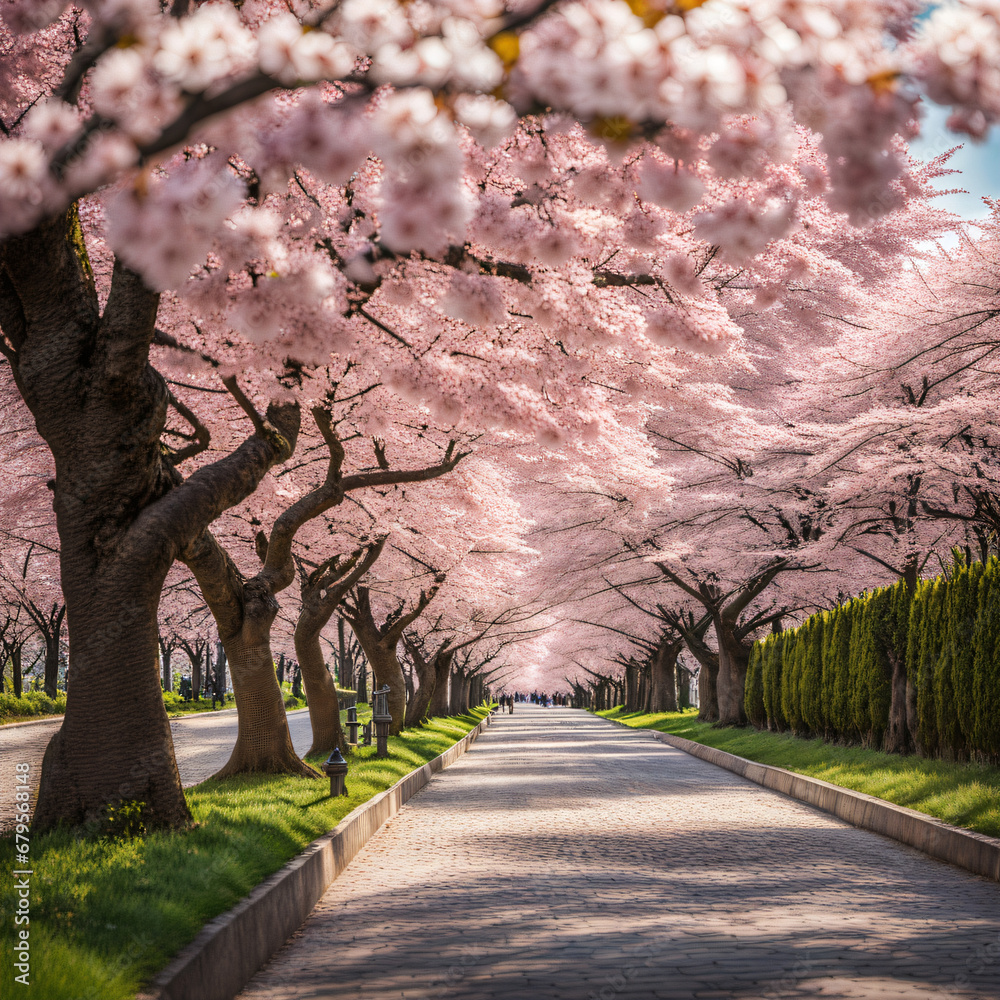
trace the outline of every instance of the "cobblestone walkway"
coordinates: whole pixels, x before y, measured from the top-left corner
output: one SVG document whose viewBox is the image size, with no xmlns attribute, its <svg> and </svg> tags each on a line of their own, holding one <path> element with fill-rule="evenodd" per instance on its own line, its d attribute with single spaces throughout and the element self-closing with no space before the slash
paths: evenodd
<svg viewBox="0 0 1000 1000">
<path fill-rule="evenodd" d="M 237 735 L 237 718 L 235 710 L 196 714 L 171 721 L 171 730 L 179 772 L 185 788 L 200 783 L 221 768 L 228 760 Z M 0 833 L 13 825 L 16 784 L 14 779 L 16 763 L 28 762 L 33 780 L 32 795 L 32 811 L 45 749 L 62 722 L 60 718 L 31 724 L 0 727 L 0 757 L 3 779 L 0 783 Z M 311 742 L 311 731 L 307 709 L 288 714 L 289 726 L 294 746 L 299 755 L 305 753 Z"/>
<path fill-rule="evenodd" d="M 1000 998 L 1000 887 L 823 814 L 655 741 L 650 734 L 622 729 L 580 711 L 518 706 L 514 715 L 499 716 L 470 752 L 431 782 L 372 840 L 327 892 L 306 924 L 241 993 L 240 1000 L 451 998 L 466 1000 L 576 1000 L 815 997 L 819 998 Z"/>
</svg>

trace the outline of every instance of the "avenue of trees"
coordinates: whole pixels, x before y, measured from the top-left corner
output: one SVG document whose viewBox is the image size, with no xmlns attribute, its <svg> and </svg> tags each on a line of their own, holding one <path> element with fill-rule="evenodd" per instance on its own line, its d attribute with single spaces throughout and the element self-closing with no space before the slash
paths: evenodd
<svg viewBox="0 0 1000 1000">
<path fill-rule="evenodd" d="M 822 0 L 544 0 L 540 3 L 226 0 L 13 0 L 0 13 L 0 302 L 4 476 L 0 508 L 7 631 L 58 664 L 61 641 L 68 651 L 66 718 L 46 753 L 34 823 L 40 828 L 88 819 L 123 798 L 145 801 L 152 827 L 188 823 L 161 692 L 174 652 L 229 667 L 239 712 L 239 738 L 223 774 L 255 769 L 316 775 L 291 749 L 275 664 L 297 660 L 313 720 L 314 750 L 338 741 L 337 698 L 327 664 L 351 630 L 377 685 L 388 684 L 396 728 L 463 705 L 485 687 L 608 692 L 620 680 L 632 701 L 670 708 L 696 679 L 703 717 L 742 724 L 752 642 L 868 586 L 900 580 L 911 589 L 957 545 L 989 556 L 996 536 L 994 389 L 998 215 L 973 233 L 933 205 L 934 183 L 947 175 L 947 151 L 926 165 L 908 154 L 925 98 L 951 107 L 950 127 L 978 138 L 996 121 L 1000 26 L 995 5 L 979 0 L 943 5 L 924 19 L 912 0 L 833 4 Z"/>
</svg>

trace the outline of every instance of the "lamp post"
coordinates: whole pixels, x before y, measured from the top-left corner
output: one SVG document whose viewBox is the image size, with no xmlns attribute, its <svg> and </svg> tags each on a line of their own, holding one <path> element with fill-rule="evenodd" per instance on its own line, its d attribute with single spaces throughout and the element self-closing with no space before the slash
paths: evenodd
<svg viewBox="0 0 1000 1000">
<path fill-rule="evenodd" d="M 384 758 L 388 756 L 387 741 L 391 717 L 388 708 L 388 694 L 391 688 L 387 685 L 380 690 L 373 692 L 373 712 L 372 719 L 375 725 L 377 745 L 376 758 Z"/>
<path fill-rule="evenodd" d="M 355 705 L 347 709 L 347 721 L 346 725 L 350 732 L 349 733 L 348 744 L 356 746 L 358 742 L 358 730 L 360 726 L 357 717 L 357 709 Z"/>
<path fill-rule="evenodd" d="M 348 794 L 345 783 L 345 779 L 348 771 L 348 766 L 338 747 L 335 747 L 328 758 L 323 764 L 322 769 L 330 778 L 330 796 L 335 797 Z"/>
</svg>

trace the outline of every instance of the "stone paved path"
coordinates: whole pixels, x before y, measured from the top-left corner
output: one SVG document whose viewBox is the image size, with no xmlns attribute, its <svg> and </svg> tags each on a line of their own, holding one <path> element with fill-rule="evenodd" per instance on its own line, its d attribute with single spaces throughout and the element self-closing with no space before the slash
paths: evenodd
<svg viewBox="0 0 1000 1000">
<path fill-rule="evenodd" d="M 171 720 L 171 729 L 179 772 L 185 788 L 200 783 L 221 768 L 228 760 L 237 735 L 237 717 L 234 709 L 215 712 L 207 712 Z M 32 781 L 32 808 L 41 772 L 42 757 L 49 741 L 61 724 L 61 718 L 28 724 L 0 727 L 0 833 L 13 825 L 16 784 L 14 779 L 16 763 L 29 762 Z M 311 730 L 307 710 L 298 710 L 287 715 L 294 747 L 299 754 L 304 754 L 311 744 Z"/>
<path fill-rule="evenodd" d="M 577 1000 L 812 997 L 816 998 L 1000 998 L 1000 887 L 828 816 L 666 746 L 641 731 L 628 731 L 579 711 L 518 706 L 514 715 L 499 716 L 467 755 L 430 782 L 366 847 L 327 892 L 306 924 L 242 992 L 238 1000 L 276 1000 L 461 998 L 465 1000 Z"/>
</svg>

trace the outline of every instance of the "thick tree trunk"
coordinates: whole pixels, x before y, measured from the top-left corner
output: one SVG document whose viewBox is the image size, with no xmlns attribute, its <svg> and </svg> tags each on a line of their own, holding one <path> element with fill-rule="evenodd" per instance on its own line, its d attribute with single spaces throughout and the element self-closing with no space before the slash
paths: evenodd
<svg viewBox="0 0 1000 1000">
<path fill-rule="evenodd" d="M 699 711 L 698 717 L 699 721 L 716 722 L 720 719 L 719 709 L 717 682 L 719 669 L 718 656 L 712 653 L 698 657 L 700 668 L 698 679 Z"/>
<path fill-rule="evenodd" d="M 409 728 L 420 724 L 428 715 L 437 680 L 436 662 L 440 658 L 440 654 L 433 657 L 428 661 L 416 648 L 410 648 L 411 656 L 417 676 L 418 683 L 413 696 L 407 706 L 405 720 L 405 727 Z"/>
<path fill-rule="evenodd" d="M 735 635 L 731 626 L 719 618 L 714 621 L 719 647 L 719 664 L 717 684 L 718 707 L 719 715 L 718 721 L 720 725 L 744 726 L 747 722 L 744 703 L 745 680 L 749 662 L 750 646 L 742 641 Z"/>
<path fill-rule="evenodd" d="M 404 727 L 406 708 L 405 682 L 394 644 L 388 647 L 378 638 L 365 629 L 352 623 L 372 672 L 372 693 L 389 685 L 388 708 L 391 718 L 389 731 L 391 735 L 399 735 Z"/>
<path fill-rule="evenodd" d="M 624 706 L 627 712 L 636 712 L 639 708 L 639 666 L 635 661 L 631 661 L 626 665 L 624 682 L 625 690 Z"/>
<path fill-rule="evenodd" d="M 678 662 L 675 665 L 677 695 L 678 707 L 682 709 L 688 708 L 691 704 L 690 685 L 691 675 L 687 669 Z"/>
<path fill-rule="evenodd" d="M 318 753 L 330 753 L 335 747 L 346 748 L 346 743 L 340 720 L 340 708 L 335 682 L 323 659 L 320 638 L 321 631 L 329 620 L 329 615 L 311 615 L 304 606 L 296 626 L 294 637 L 296 656 L 300 665 L 306 696 L 312 731 L 312 744 L 306 756 Z"/>
<path fill-rule="evenodd" d="M 99 301 L 75 208 L 0 246 L 0 320 L 14 379 L 54 457 L 53 503 L 60 542 L 60 567 L 70 645 L 67 710 L 63 725 L 46 753 L 35 816 L 38 828 L 92 818 L 121 798 L 145 801 L 147 826 L 182 825 L 190 820 L 178 775 L 156 667 L 157 607 L 163 582 L 176 553 L 224 510 L 244 500 L 274 463 L 288 457 L 297 432 L 298 409 L 291 407 L 269 409 L 268 417 L 285 425 L 285 433 L 253 435 L 235 453 L 194 473 L 197 483 L 184 482 L 160 446 L 169 397 L 164 381 L 148 364 L 160 297 L 116 261 L 106 302 Z"/>
<path fill-rule="evenodd" d="M 453 671 L 451 675 L 451 693 L 449 711 L 451 715 L 459 715 L 464 714 L 468 711 L 469 685 L 469 678 L 459 671 Z"/>
<path fill-rule="evenodd" d="M 481 705 L 484 699 L 484 682 L 482 676 L 478 674 L 470 680 L 469 707 Z"/>
<path fill-rule="evenodd" d="M 682 645 L 678 641 L 670 643 L 660 642 L 650 661 L 650 686 L 649 711 L 653 713 L 677 711 L 677 703 L 675 681 L 677 659 Z"/>
<path fill-rule="evenodd" d="M 195 701 L 200 697 L 202 685 L 202 669 L 203 653 L 198 653 L 192 660 L 192 672 L 191 683 L 192 697 Z"/>
<path fill-rule="evenodd" d="M 50 619 L 50 629 L 45 631 L 44 691 L 51 698 L 56 698 L 58 690 L 59 657 L 63 617 L 65 613 L 65 606 L 63 606 Z"/>
<path fill-rule="evenodd" d="M 399 735 L 404 728 L 406 709 L 406 694 L 405 681 L 395 646 L 387 649 L 381 642 L 375 650 L 365 649 L 366 655 L 371 666 L 373 675 L 373 691 L 389 686 L 388 707 L 392 720 L 389 728 L 390 735 Z"/>
<path fill-rule="evenodd" d="M 91 579 L 87 588 L 71 584 L 66 588 L 69 627 L 74 638 L 67 688 L 67 707 L 63 723 L 45 753 L 34 824 L 43 830 L 61 821 L 76 823 L 99 819 L 108 803 L 131 799 L 145 804 L 147 825 L 177 827 L 191 821 L 178 775 L 158 674 L 153 668 L 158 644 L 156 606 L 162 578 L 142 577 L 141 572 L 121 566 Z M 76 554 L 64 548 L 64 560 Z"/>
<path fill-rule="evenodd" d="M 238 713 L 238 735 L 229 762 L 212 777 L 217 779 L 240 773 L 263 773 L 292 774 L 315 778 L 320 775 L 297 756 L 291 741 L 285 710 L 275 673 L 269 638 L 252 635 L 257 629 L 249 629 L 237 636 L 225 637 L 224 643 L 229 663 Z"/>
<path fill-rule="evenodd" d="M 435 659 L 435 679 L 434 688 L 427 714 L 432 717 L 446 717 L 449 713 L 450 700 L 449 695 L 449 683 L 451 675 L 451 670 L 454 654 L 438 655 Z"/>
</svg>

